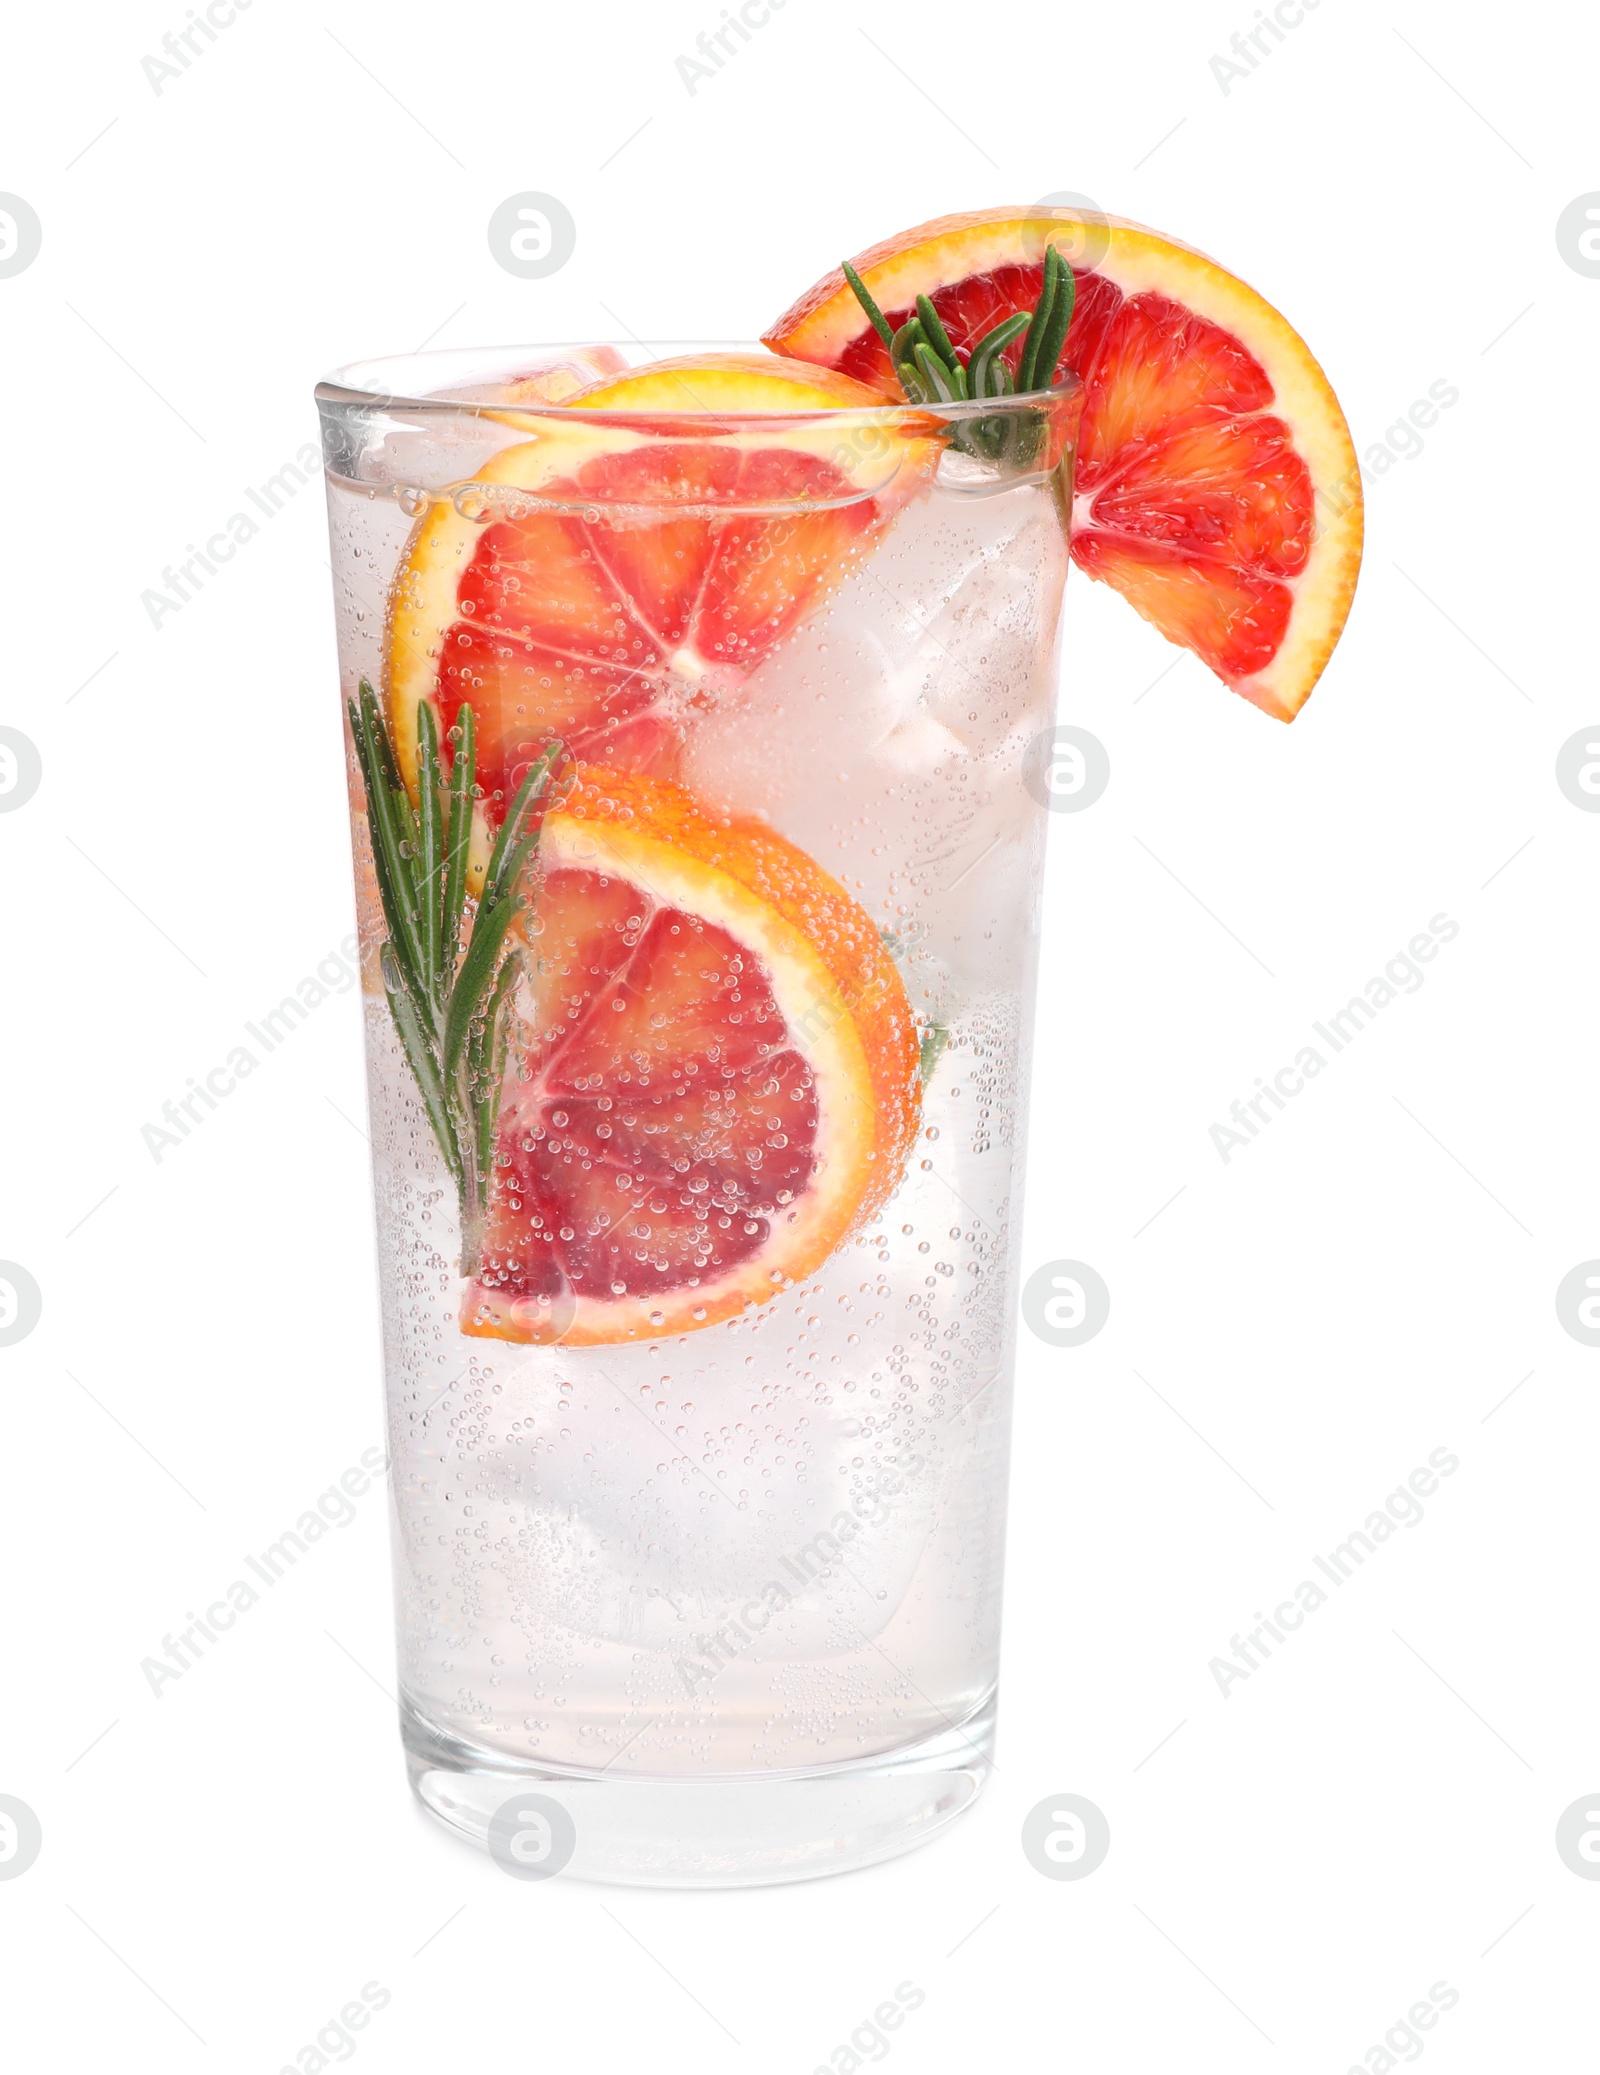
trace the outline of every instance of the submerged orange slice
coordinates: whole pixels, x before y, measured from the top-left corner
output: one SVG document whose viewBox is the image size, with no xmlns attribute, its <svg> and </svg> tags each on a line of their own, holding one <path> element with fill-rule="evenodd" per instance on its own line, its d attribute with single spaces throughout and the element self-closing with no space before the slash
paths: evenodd
<svg viewBox="0 0 1600 2075">
<path fill-rule="evenodd" d="M 495 823 L 530 765 L 556 736 L 581 760 L 671 775 L 691 715 L 747 676 L 848 569 L 933 460 L 931 443 L 891 425 L 851 439 L 810 414 L 882 406 L 876 389 L 772 355 L 695 356 L 630 371 L 578 390 L 541 418 L 519 414 L 515 422 L 537 436 L 498 452 L 453 500 L 435 503 L 419 524 L 394 587 L 388 633 L 388 706 L 397 756 L 414 790 L 418 700 L 431 702 L 443 737 L 464 700 L 473 704 L 487 822 Z"/>
<path fill-rule="evenodd" d="M 516 994 L 521 1063 L 502 1108 L 479 1276 L 463 1301 L 464 1332 L 515 1341 L 597 1345 L 697 1330 L 761 1305 L 814 1271 L 897 1185 L 918 1124 L 920 1048 L 902 982 L 870 918 L 810 857 L 756 821 L 710 817 L 677 785 L 590 766 L 544 820 L 528 931 L 531 973 Z"/>
<path fill-rule="evenodd" d="M 1278 719 L 1292 719 L 1326 665 L 1350 607 L 1362 550 L 1362 503 L 1355 455 L 1341 409 L 1319 365 L 1288 322 L 1248 286 L 1194 250 L 1123 219 L 1085 218 L 1063 208 L 994 209 L 944 217 L 873 246 L 853 263 L 893 324 L 907 320 L 919 293 L 929 296 L 954 345 L 963 350 L 999 321 L 1037 303 L 1047 244 L 1072 261 L 1078 296 L 1060 364 L 1079 373 L 1086 389 L 1072 523 L 1072 556 L 1090 575 L 1112 584 L 1169 639 L 1191 649 L 1232 688 Z M 837 268 L 799 299 L 765 336 L 771 347 L 897 393 L 886 351 Z M 1021 344 L 1006 354 L 1014 371 Z"/>
</svg>

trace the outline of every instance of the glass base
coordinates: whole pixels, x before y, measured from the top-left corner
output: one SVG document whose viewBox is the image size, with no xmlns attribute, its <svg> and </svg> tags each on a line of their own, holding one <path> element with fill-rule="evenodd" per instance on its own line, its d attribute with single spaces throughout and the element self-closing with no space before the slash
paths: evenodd
<svg viewBox="0 0 1600 2075">
<path fill-rule="evenodd" d="M 402 1701 L 402 1735 L 412 1787 L 429 1813 L 492 1854 L 512 1874 L 647 1886 L 706 1888 L 766 1885 L 827 1876 L 876 1863 L 914 1849 L 944 1830 L 975 1801 L 991 1770 L 995 1709 L 993 1695 L 963 1723 L 928 1739 L 855 1765 L 771 1775 L 667 1778 L 525 1766 L 442 1733 Z"/>
</svg>

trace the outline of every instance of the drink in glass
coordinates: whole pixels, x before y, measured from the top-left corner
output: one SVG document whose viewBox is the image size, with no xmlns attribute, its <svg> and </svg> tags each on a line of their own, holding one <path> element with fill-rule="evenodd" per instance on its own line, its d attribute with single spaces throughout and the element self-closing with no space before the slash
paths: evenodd
<svg viewBox="0 0 1600 2075">
<path fill-rule="evenodd" d="M 743 350 L 675 356 L 601 347 L 365 362 L 321 384 L 363 967 L 396 1547 L 403 1741 L 422 1801 L 519 1870 L 667 1884 L 745 1884 L 833 1872 L 914 1846 L 970 1804 L 991 1765 L 1019 1214 L 1044 828 L 1039 746 L 1050 741 L 1079 391 L 1071 376 L 1031 396 L 897 406 L 844 375 Z"/>
</svg>

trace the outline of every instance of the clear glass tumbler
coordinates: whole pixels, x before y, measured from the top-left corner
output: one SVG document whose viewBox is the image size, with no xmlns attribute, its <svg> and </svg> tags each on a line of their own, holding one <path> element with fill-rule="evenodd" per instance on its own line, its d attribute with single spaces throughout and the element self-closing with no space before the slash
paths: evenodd
<svg viewBox="0 0 1600 2075">
<path fill-rule="evenodd" d="M 752 1884 L 831 1873 L 915 1846 L 973 1801 L 991 1764 L 1020 1198 L 1050 738 L 1078 396 L 1075 383 L 997 403 L 732 413 L 699 407 L 692 368 L 647 412 L 562 401 L 647 354 L 599 346 L 417 356 L 352 365 L 320 385 L 363 970 L 392 1474 L 403 1744 L 420 1799 L 519 1874 L 681 1885 Z"/>
</svg>

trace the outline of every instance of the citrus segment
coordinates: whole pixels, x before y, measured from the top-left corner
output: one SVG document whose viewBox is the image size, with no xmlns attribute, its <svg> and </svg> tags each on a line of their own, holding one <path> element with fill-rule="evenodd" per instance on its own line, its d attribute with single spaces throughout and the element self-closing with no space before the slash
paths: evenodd
<svg viewBox="0 0 1600 2075">
<path fill-rule="evenodd" d="M 556 736 L 581 760 L 671 775 L 689 717 L 749 673 L 840 577 L 931 462 L 930 442 L 890 427 L 869 440 L 841 440 L 825 419 L 763 429 L 754 413 L 836 411 L 851 404 L 880 409 L 877 393 L 829 372 L 705 356 L 592 384 L 540 421 L 539 436 L 498 452 L 453 501 L 436 502 L 419 524 L 394 589 L 388 634 L 388 703 L 397 756 L 414 790 L 417 702 L 431 701 L 444 735 L 463 700 L 474 706 L 487 822 L 495 823 L 529 765 Z M 652 418 L 649 428 L 580 413 L 686 407 L 691 384 L 694 409 L 719 419 Z"/>
<path fill-rule="evenodd" d="M 854 381 L 849 376 L 772 353 L 710 353 L 672 357 L 592 382 L 563 399 L 570 409 L 664 413 L 711 413 L 728 414 L 879 408 L 884 400 L 876 386 Z"/>
<path fill-rule="evenodd" d="M 536 891 L 526 927 L 530 972 L 516 992 L 519 1070 L 504 1096 L 479 1275 L 463 1301 L 464 1332 L 519 1341 L 601 1344 L 696 1330 L 760 1305 L 815 1270 L 897 1184 L 916 1129 L 920 1100 L 918 1040 L 901 980 L 870 918 L 810 857 L 756 821 L 709 817 L 677 785 L 590 766 L 542 825 Z"/>
<path fill-rule="evenodd" d="M 1190 648 L 1230 686 L 1276 717 L 1291 719 L 1319 677 L 1347 617 L 1361 554 L 1361 496 L 1354 452 L 1338 401 L 1304 342 L 1262 297 L 1199 253 L 1134 224 L 1049 209 L 993 209 L 940 219 L 869 249 L 854 264 L 892 324 L 907 320 L 920 293 L 929 296 L 953 344 L 964 351 L 996 323 L 1037 303 L 1049 243 L 1073 260 L 1077 300 L 1060 361 L 1082 377 L 1085 395 L 1072 526 L 1072 555 L 1087 572 L 1112 584 L 1170 639 Z M 767 344 L 874 384 L 886 396 L 895 388 L 886 350 L 838 269 L 802 297 L 767 334 Z M 1020 340 L 1004 356 L 1015 370 Z"/>
</svg>

